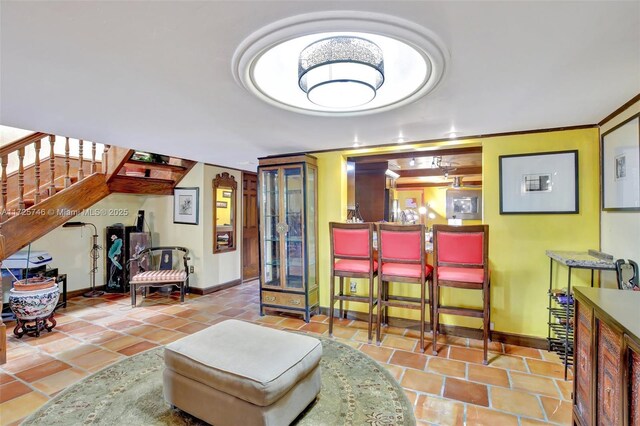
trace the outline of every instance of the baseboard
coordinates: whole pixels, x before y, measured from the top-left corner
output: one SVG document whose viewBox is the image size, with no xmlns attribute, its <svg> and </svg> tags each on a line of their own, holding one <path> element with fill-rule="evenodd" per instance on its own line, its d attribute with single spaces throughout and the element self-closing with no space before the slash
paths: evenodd
<svg viewBox="0 0 640 426">
<path fill-rule="evenodd" d="M 528 336 L 509 333 L 498 331 L 491 331 L 491 340 L 497 342 L 540 349 L 548 350 L 548 343 L 546 339 L 532 336 Z M 482 340 L 482 330 L 473 328 L 453 325 L 440 324 L 439 328 L 441 333 L 465 338 L 470 338 Z M 388 325 L 395 327 L 419 330 L 419 321 L 408 319 L 389 316 Z M 363 312 L 350 311 L 346 310 L 347 319 L 354 319 L 362 321 L 368 321 L 368 314 Z M 330 310 L 326 307 L 320 307 L 320 313 L 328 316 Z M 431 332 L 431 325 L 428 321 L 426 324 L 426 330 Z"/>
<path fill-rule="evenodd" d="M 7 345 L 6 330 L 6 326 L 2 321 L 0 318 L 0 365 L 5 364 L 7 359 Z"/>
<path fill-rule="evenodd" d="M 92 290 L 91 287 L 87 287 L 89 288 L 78 289 L 78 290 L 67 291 L 67 301 L 72 298 L 82 296 L 86 293 Z M 105 291 L 106 287 L 105 285 L 101 286 L 96 286 L 95 290 L 98 291 Z M 119 293 L 112 293 L 115 294 L 121 294 Z M 106 293 L 109 294 L 111 293 Z"/>
<path fill-rule="evenodd" d="M 202 288 L 195 287 L 191 287 L 190 290 L 191 293 L 201 295 L 205 295 L 209 294 L 226 289 L 242 284 L 242 279 L 237 279 L 219 285 Z"/>
</svg>

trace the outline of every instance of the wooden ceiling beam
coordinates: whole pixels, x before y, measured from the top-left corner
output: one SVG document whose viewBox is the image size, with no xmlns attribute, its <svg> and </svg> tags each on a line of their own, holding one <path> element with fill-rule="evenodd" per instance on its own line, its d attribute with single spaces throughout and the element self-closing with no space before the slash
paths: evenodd
<svg viewBox="0 0 640 426">
<path fill-rule="evenodd" d="M 452 184 L 449 182 L 418 182 L 416 183 L 401 183 L 396 185 L 396 189 L 411 189 L 429 187 L 446 187 Z M 465 189 L 466 186 L 481 186 L 483 181 L 464 181 L 461 189 Z"/>
<path fill-rule="evenodd" d="M 358 163 L 365 163 L 386 161 L 404 158 L 413 158 L 437 156 L 445 156 L 482 153 L 482 146 L 474 146 L 472 147 L 448 148 L 429 150 L 416 150 L 372 155 L 348 157 L 347 161 Z"/>
<path fill-rule="evenodd" d="M 444 170 L 440 168 L 420 168 L 422 169 L 395 170 L 400 176 L 402 178 L 430 176 L 444 176 Z M 449 176 L 456 175 L 478 175 L 482 174 L 482 166 L 468 166 L 466 167 L 458 167 L 448 173 Z"/>
</svg>

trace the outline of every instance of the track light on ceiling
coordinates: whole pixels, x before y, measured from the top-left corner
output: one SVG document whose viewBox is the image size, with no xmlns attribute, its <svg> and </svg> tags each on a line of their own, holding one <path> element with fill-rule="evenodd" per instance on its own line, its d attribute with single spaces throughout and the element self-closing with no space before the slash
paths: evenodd
<svg viewBox="0 0 640 426">
<path fill-rule="evenodd" d="M 412 158 L 410 161 L 409 165 L 413 167 L 414 165 L 415 167 L 415 158 Z"/>
</svg>

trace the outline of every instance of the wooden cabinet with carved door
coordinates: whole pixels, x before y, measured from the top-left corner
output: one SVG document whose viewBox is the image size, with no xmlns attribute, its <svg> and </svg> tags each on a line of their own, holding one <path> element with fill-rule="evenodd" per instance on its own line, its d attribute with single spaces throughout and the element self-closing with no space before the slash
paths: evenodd
<svg viewBox="0 0 640 426">
<path fill-rule="evenodd" d="M 260 310 L 262 315 L 266 309 L 302 314 L 308 323 L 312 312 L 318 309 L 317 198 L 317 170 L 315 157 L 307 155 L 284 157 L 269 157 L 260 159 L 258 171 L 261 269 L 260 274 Z"/>
<path fill-rule="evenodd" d="M 574 368 L 573 423 L 580 426 L 595 425 L 640 425 L 640 312 L 640 292 L 611 289 L 576 287 L 575 331 L 576 353 Z"/>
</svg>

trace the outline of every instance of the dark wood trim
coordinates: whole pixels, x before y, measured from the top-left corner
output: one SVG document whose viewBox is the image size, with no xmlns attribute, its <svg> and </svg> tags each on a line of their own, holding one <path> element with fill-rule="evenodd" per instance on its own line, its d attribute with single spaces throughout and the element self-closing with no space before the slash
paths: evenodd
<svg viewBox="0 0 640 426">
<path fill-rule="evenodd" d="M 601 127 L 609 121 L 611 120 L 626 110 L 634 104 L 639 101 L 640 101 L 640 94 L 637 94 L 632 98 L 613 112 L 603 119 L 597 124 L 600 128 Z"/>
<path fill-rule="evenodd" d="M 201 295 L 205 295 L 217 292 L 226 289 L 242 284 L 242 279 L 239 278 L 219 285 L 201 288 L 197 287 L 190 287 L 190 292 L 194 294 Z"/>
<path fill-rule="evenodd" d="M 179 172 L 183 172 L 188 168 L 181 165 L 168 164 L 143 161 L 128 159 L 125 164 L 126 165 L 140 166 L 147 169 L 167 171 Z"/>
<path fill-rule="evenodd" d="M 417 177 L 428 176 L 445 176 L 445 171 L 440 168 L 419 168 L 421 169 L 399 170 L 395 171 L 403 178 Z M 449 176 L 460 175 L 478 175 L 482 174 L 482 166 L 469 166 L 465 167 L 458 167 L 447 173 Z"/>
<path fill-rule="evenodd" d="M 0 365 L 5 364 L 7 359 L 7 347 L 6 330 L 6 326 L 2 321 L 0 318 Z"/>
<path fill-rule="evenodd" d="M 271 166 L 289 164 L 301 163 L 305 163 L 317 166 L 317 158 L 306 153 L 295 153 L 293 154 L 277 155 L 259 158 L 259 166 Z"/>
<path fill-rule="evenodd" d="M 367 163 L 388 161 L 403 158 L 411 158 L 423 156 L 444 156 L 451 155 L 474 154 L 482 154 L 482 146 L 473 146 L 471 147 L 461 147 L 455 148 L 451 147 L 441 148 L 437 148 L 433 150 L 425 150 L 421 151 L 411 150 L 403 152 L 392 152 L 379 154 L 360 156 L 348 156 L 347 161 L 356 163 L 359 165 L 363 163 Z M 359 166 L 355 166 L 357 171 Z"/>
<path fill-rule="evenodd" d="M 237 233 L 237 199 L 238 185 L 235 177 L 227 172 L 223 172 L 216 175 L 212 182 L 213 194 L 213 233 L 212 237 L 213 249 L 213 253 L 223 253 L 237 250 L 238 244 L 238 235 L 242 233 Z M 219 189 L 229 189 L 232 193 L 227 205 L 231 210 L 230 214 L 231 230 L 231 245 L 224 248 L 219 248 L 217 242 L 217 214 L 218 204 L 217 191 Z"/>
<path fill-rule="evenodd" d="M 492 331 L 492 342 L 498 342 L 513 345 L 535 348 L 536 349 L 548 350 L 549 346 L 548 341 L 544 338 L 537 337 L 503 332 L 497 331 Z"/>
<path fill-rule="evenodd" d="M 216 167 L 216 168 L 232 170 L 234 171 L 243 172 L 256 173 L 257 167 L 257 163 L 255 166 L 255 170 L 250 170 L 237 168 L 224 165 L 209 163 L 202 163 L 206 166 Z"/>
<path fill-rule="evenodd" d="M 496 331 L 491 331 L 491 341 L 513 345 L 529 347 L 537 349 L 548 350 L 548 343 L 545 338 L 515 334 L 511 333 Z M 465 338 L 470 338 L 478 340 L 482 340 L 482 330 L 468 327 L 440 324 L 440 333 Z M 418 330 L 420 326 L 419 321 L 409 319 L 394 317 L 389 317 L 389 326 Z M 345 310 L 348 319 L 353 319 L 366 322 L 369 315 L 365 312 L 358 312 Z M 327 316 L 329 315 L 329 307 L 320 307 L 320 313 Z M 431 323 L 427 321 L 427 331 L 431 332 Z"/>
<path fill-rule="evenodd" d="M 598 124 L 586 124 L 582 125 L 568 126 L 562 127 L 534 129 L 518 131 L 462 136 L 455 139 L 457 141 L 466 141 L 476 139 L 530 134 L 541 133 L 565 131 L 598 128 Z M 448 138 L 441 138 L 437 139 L 411 141 L 401 144 L 393 143 L 372 145 L 368 145 L 361 148 L 363 150 L 371 150 L 372 148 L 397 147 L 402 147 L 442 142 L 450 142 L 454 140 Z M 358 149 L 347 147 L 335 148 L 322 150 L 308 151 L 304 153 L 312 154 L 341 151 L 357 151 L 350 154 L 349 158 L 359 156 Z M 413 151 L 408 157 L 416 157 L 416 151 Z M 298 152 L 290 155 L 298 155 L 303 153 Z M 401 158 L 396 156 L 393 158 Z"/>
<path fill-rule="evenodd" d="M 465 181 L 461 187 L 457 188 L 451 187 L 451 182 L 427 182 L 405 183 L 396 183 L 396 189 L 400 190 L 405 189 L 411 189 L 429 187 L 450 187 L 453 189 L 469 189 L 469 186 L 482 186 L 482 181 Z"/>
<path fill-rule="evenodd" d="M 70 291 L 67 292 L 67 301 L 68 301 L 73 298 L 80 297 L 81 297 L 86 293 L 92 290 L 92 288 L 88 287 L 84 288 Z M 100 291 L 104 291 L 106 288 L 105 284 L 101 286 L 96 286 L 95 290 Z"/>
<path fill-rule="evenodd" d="M 118 175 L 114 175 L 113 179 L 107 183 L 111 192 L 154 195 L 173 195 L 174 181 L 170 180 L 142 177 L 137 177 Z"/>
</svg>

